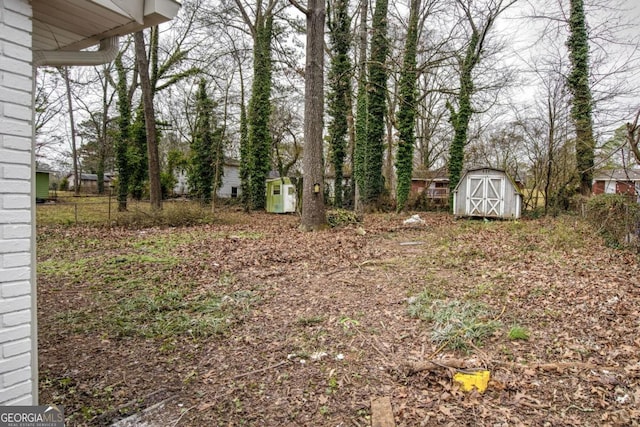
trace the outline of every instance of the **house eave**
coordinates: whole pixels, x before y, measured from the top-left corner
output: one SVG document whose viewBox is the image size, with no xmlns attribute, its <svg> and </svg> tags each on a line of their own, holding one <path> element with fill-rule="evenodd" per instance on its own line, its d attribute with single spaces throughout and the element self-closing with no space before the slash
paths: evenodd
<svg viewBox="0 0 640 427">
<path fill-rule="evenodd" d="M 50 0 L 31 0 L 33 10 L 34 32 L 34 50 L 49 51 L 78 51 L 95 45 L 106 39 L 125 35 L 169 21 L 176 16 L 181 6 L 177 0 L 57 0 L 55 4 Z M 90 18 L 91 26 L 81 22 L 83 16 Z M 70 3 L 68 10 L 60 10 L 66 2 Z M 58 9 L 53 8 L 54 4 Z"/>
</svg>

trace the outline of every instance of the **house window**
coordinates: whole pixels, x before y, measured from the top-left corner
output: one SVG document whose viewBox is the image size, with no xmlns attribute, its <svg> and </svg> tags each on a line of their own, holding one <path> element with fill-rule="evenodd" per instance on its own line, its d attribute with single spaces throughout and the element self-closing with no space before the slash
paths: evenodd
<svg viewBox="0 0 640 427">
<path fill-rule="evenodd" d="M 238 196 L 238 187 L 231 187 L 231 198 L 237 198 Z"/>
<path fill-rule="evenodd" d="M 274 185 L 273 190 L 273 195 L 279 195 L 281 194 L 281 190 L 280 185 Z"/>
</svg>

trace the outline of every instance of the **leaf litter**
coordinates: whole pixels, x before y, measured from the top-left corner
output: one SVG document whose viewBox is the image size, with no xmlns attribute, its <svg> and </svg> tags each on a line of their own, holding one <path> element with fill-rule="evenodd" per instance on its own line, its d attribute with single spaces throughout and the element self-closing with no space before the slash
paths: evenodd
<svg viewBox="0 0 640 427">
<path fill-rule="evenodd" d="M 369 214 L 361 223 L 314 233 L 299 232 L 297 216 L 223 213 L 229 217 L 217 224 L 185 228 L 158 228 L 138 230 L 73 227 L 41 227 L 38 231 L 38 273 L 40 402 L 65 404 L 68 425 L 105 425 L 166 400 L 163 425 L 252 425 L 363 426 L 371 424 L 370 400 L 377 395 L 390 397 L 397 426 L 447 425 L 637 425 L 640 414 L 640 292 L 637 255 L 607 247 L 591 229 L 574 217 L 507 222 L 457 221 L 444 214 L 422 214 L 426 227 L 403 227 L 401 215 Z M 500 314 L 500 326 L 481 341 L 453 350 L 433 340 L 433 324 L 410 315 L 408 301 L 427 290 L 443 302 L 457 301 L 489 307 Z M 463 392 L 452 379 L 455 373 L 468 368 L 489 370 L 492 376 L 485 393 Z M 120 303 L 141 296 L 155 302 L 153 316 L 130 315 Z M 208 323 L 197 323 L 201 334 L 190 333 L 189 322 L 220 315 L 224 326 L 205 334 Z M 139 323 L 139 329 L 160 331 L 156 334 L 117 334 L 128 319 Z M 509 340 L 509 325 L 520 325 L 530 333 L 529 340 Z M 187 301 L 158 300 L 153 297 L 174 294 Z M 214 295 L 220 304 L 201 303 Z M 408 241 L 420 241 L 421 245 L 401 245 Z"/>
</svg>

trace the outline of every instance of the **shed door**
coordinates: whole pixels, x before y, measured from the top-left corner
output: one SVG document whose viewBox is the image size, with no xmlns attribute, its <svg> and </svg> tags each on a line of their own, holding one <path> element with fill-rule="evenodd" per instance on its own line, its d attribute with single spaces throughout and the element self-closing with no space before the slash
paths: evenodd
<svg viewBox="0 0 640 427">
<path fill-rule="evenodd" d="M 504 212 L 504 191 L 505 182 L 504 177 L 485 176 L 469 176 L 467 188 L 467 209 L 468 215 L 475 216 L 503 216 Z"/>
<path fill-rule="evenodd" d="M 296 190 L 294 185 L 283 185 L 284 196 L 284 212 L 295 212 L 296 208 Z"/>
</svg>

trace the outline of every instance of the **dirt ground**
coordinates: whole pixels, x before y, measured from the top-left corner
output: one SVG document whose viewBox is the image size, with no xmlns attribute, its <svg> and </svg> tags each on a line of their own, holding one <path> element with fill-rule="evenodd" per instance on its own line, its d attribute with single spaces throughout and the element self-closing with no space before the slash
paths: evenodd
<svg viewBox="0 0 640 427">
<path fill-rule="evenodd" d="M 426 224 L 406 227 L 403 216 L 391 214 L 368 215 L 361 224 L 312 233 L 299 232 L 296 215 L 232 214 L 219 224 L 185 228 L 134 230 L 74 227 L 39 229 L 39 327 L 40 402 L 64 404 L 69 425 L 105 425 L 163 401 L 158 426 L 371 426 L 371 398 L 389 397 L 397 426 L 537 426 L 640 425 L 640 285 L 637 255 L 608 247 L 577 218 L 491 222 L 453 219 L 447 214 L 421 214 Z M 222 332 L 203 337 L 189 335 L 146 337 L 113 335 L 110 329 L 83 329 L 79 323 L 96 321 L 89 315 L 108 317 L 97 305 L 106 298 L 127 298 L 100 270 L 106 261 L 120 262 L 124 254 L 142 252 L 154 238 L 176 260 L 162 268 L 121 264 L 123 277 L 138 274 L 163 283 L 189 283 L 193 294 L 212 292 L 227 295 L 251 295 Z M 433 324 L 409 315 L 409 301 L 425 290 L 445 299 L 486 303 L 500 327 L 488 338 L 463 350 L 451 350 L 446 344 L 433 342 Z M 464 392 L 452 378 L 456 370 L 443 367 L 453 359 L 463 362 L 464 368 L 485 368 L 492 374 L 486 393 Z M 83 274 L 63 274 L 55 262 L 82 263 Z M 508 332 L 515 324 L 530 332 L 527 340 L 509 339 Z M 65 313 L 85 313 L 85 317 L 65 317 Z"/>
</svg>

